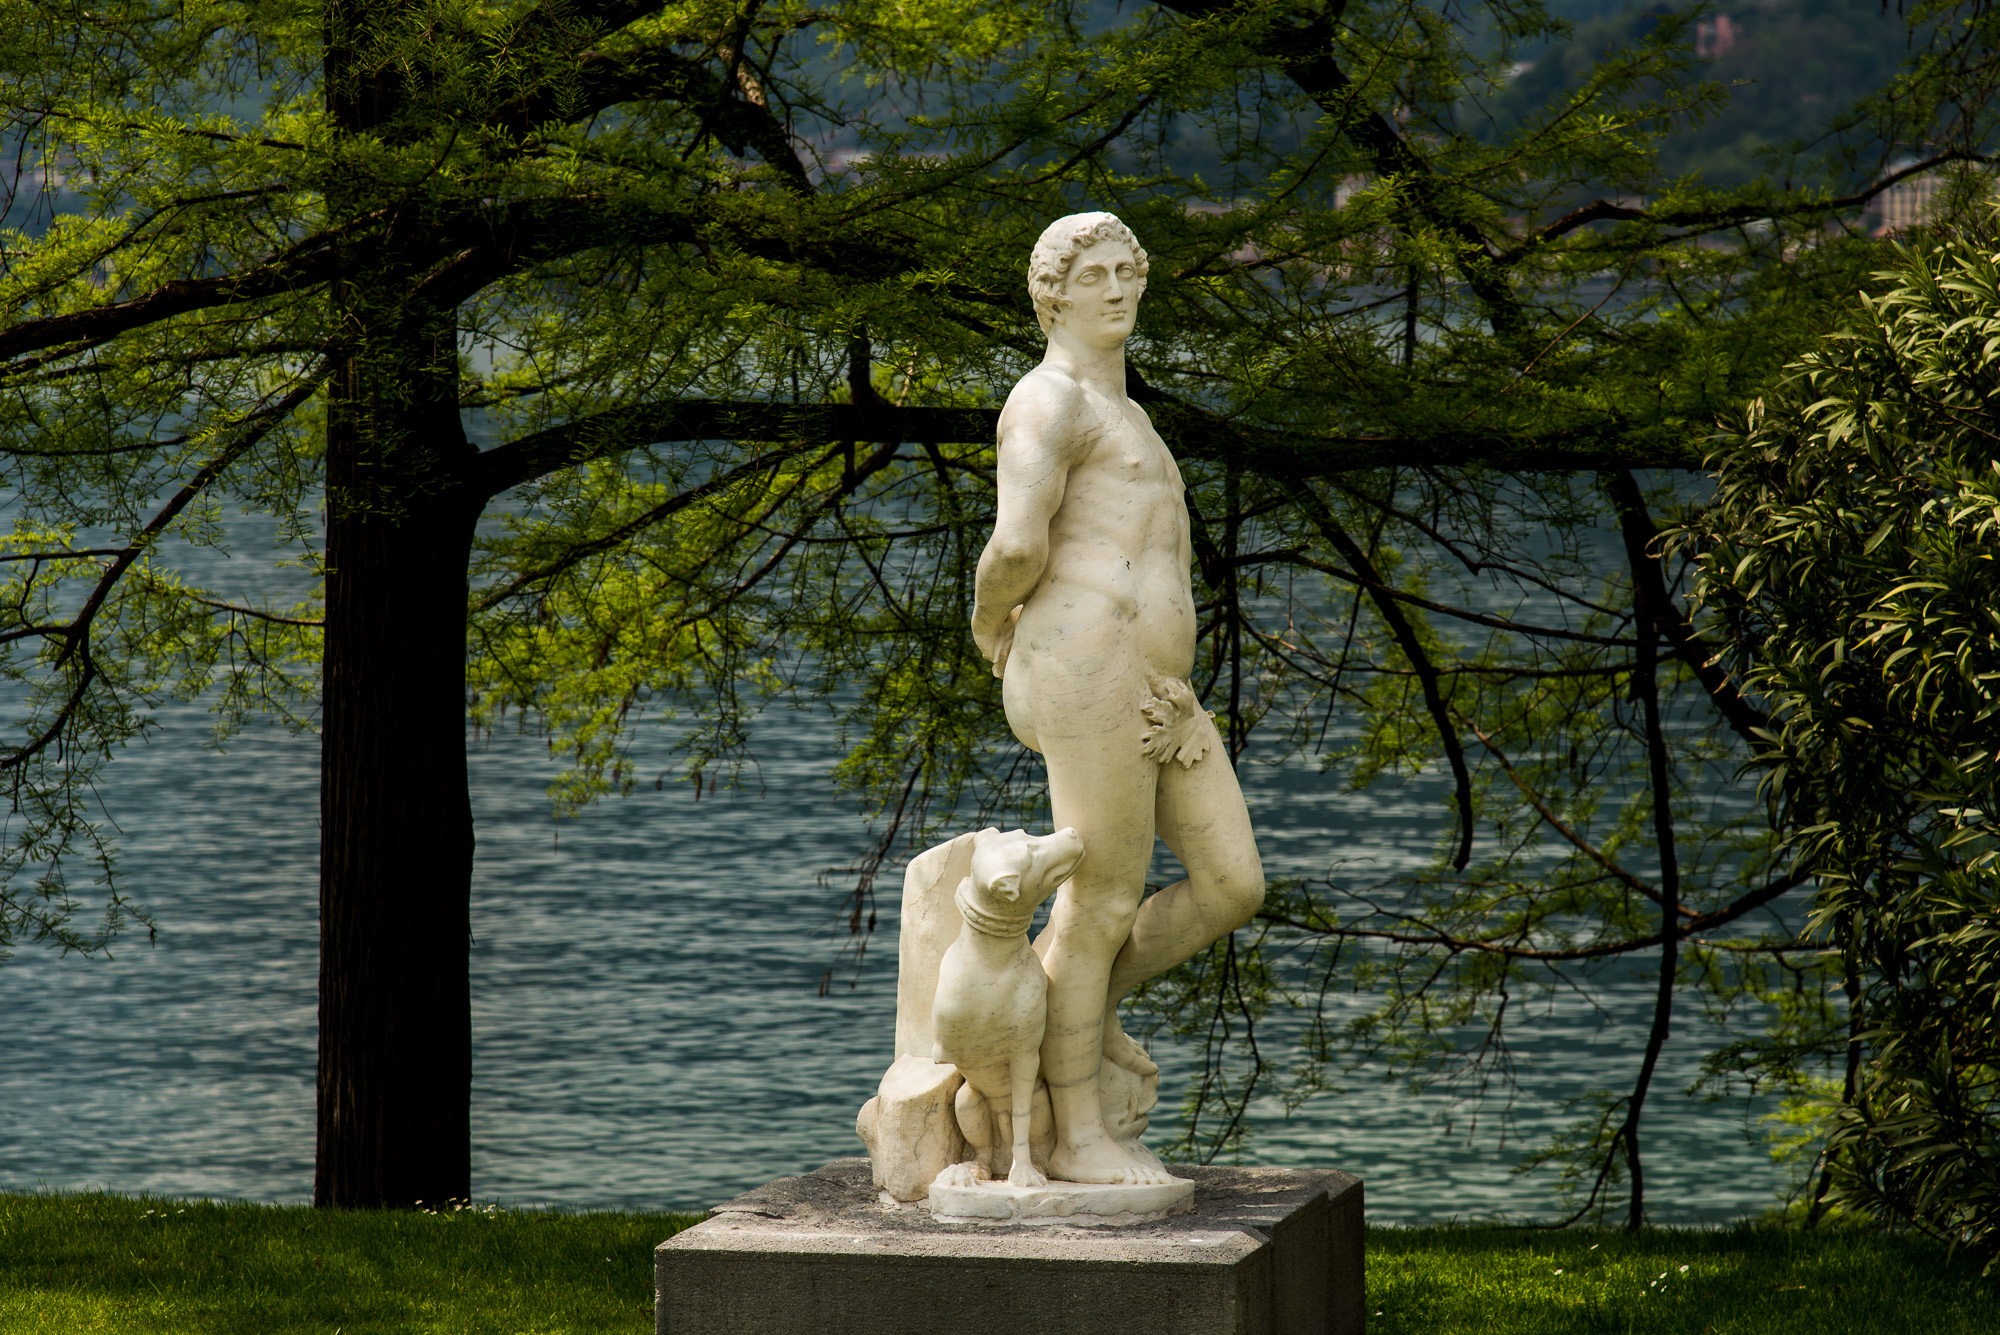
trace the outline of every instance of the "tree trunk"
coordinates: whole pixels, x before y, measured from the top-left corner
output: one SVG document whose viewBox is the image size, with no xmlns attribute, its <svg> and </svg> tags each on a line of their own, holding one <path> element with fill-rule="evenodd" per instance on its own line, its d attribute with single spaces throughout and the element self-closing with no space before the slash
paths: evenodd
<svg viewBox="0 0 2000 1335">
<path fill-rule="evenodd" d="M 327 467 L 327 584 L 322 729 L 321 975 L 315 1204 L 342 1207 L 416 1206 L 470 1199 L 469 887 L 474 849 L 463 732 L 468 555 L 480 504 L 455 484 L 457 466 L 474 452 L 459 423 L 449 320 L 441 320 L 415 338 L 390 336 L 336 375 L 329 413 Z"/>
<path fill-rule="evenodd" d="M 456 315 L 415 295 L 416 280 L 436 262 L 438 241 L 420 211 L 405 211 L 386 239 L 345 248 L 329 296 L 345 351 L 329 386 L 326 437 L 326 602 L 322 694 L 320 1035 L 315 1203 L 323 1207 L 438 1206 L 470 1198 L 469 896 L 473 843 L 465 754 L 465 648 L 468 562 L 473 529 L 486 498 L 463 486 L 462 468 L 476 453 L 461 426 Z M 324 92 L 331 121 L 341 135 L 407 135 L 394 127 L 406 89 L 393 29 L 407 0 L 324 0 Z M 370 178 L 336 173 L 326 184 L 329 213 L 359 217 L 383 205 Z"/>
</svg>

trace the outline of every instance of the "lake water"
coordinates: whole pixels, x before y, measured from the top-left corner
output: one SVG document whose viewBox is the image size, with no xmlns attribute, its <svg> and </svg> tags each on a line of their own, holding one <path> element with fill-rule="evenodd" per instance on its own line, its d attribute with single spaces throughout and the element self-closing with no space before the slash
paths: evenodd
<svg viewBox="0 0 2000 1335">
<path fill-rule="evenodd" d="M 779 708 L 763 718 L 744 788 L 694 799 L 684 784 L 613 800 L 558 826 L 544 794 L 554 766 L 540 738 L 506 733 L 474 743 L 470 777 L 479 845 L 473 890 L 473 1186 L 477 1198 L 513 1206 L 701 1208 L 772 1177 L 860 1151 L 852 1120 L 891 1055 L 896 875 L 884 879 L 882 934 L 855 986 L 817 993 L 846 936 L 818 872 L 853 860 L 870 842 L 864 825 L 826 776 L 839 751 L 829 719 Z M 310 1199 L 315 1125 L 317 739 L 255 728 L 218 754 L 204 748 L 208 719 L 197 707 L 166 710 L 159 735 L 109 767 L 102 802 L 121 831 L 126 876 L 161 924 L 157 945 L 129 936 L 111 961 L 78 961 L 26 947 L 0 971 L 0 1188 L 153 1192 L 279 1203 Z M 1654 985 L 1642 972 L 1603 988 L 1596 1008 L 1574 997 L 1535 1014 L 1519 1036 L 1521 1092 L 1504 1135 L 1493 1107 L 1475 1124 L 1447 1093 L 1416 1095 L 1364 1072 L 1288 1117 L 1266 1104 L 1244 1161 L 1335 1166 L 1361 1175 L 1377 1222 L 1553 1214 L 1543 1180 L 1509 1173 L 1520 1152 L 1570 1121 L 1560 1102 L 1593 1086 L 1629 1087 Z M 1695 1076 L 1704 1037 L 1691 1017 L 1678 1024 L 1645 1116 L 1649 1202 L 1661 1222 L 1718 1222 L 1771 1206 L 1782 1183 L 1756 1132 L 1765 1104 L 1699 1103 L 1679 1095 Z M 1424 862 L 1444 811 L 1428 783 L 1357 794 L 1311 769 L 1246 764 L 1243 778 L 1269 873 L 1323 876 L 1337 857 L 1349 874 Z M 253 599 L 270 588 L 268 570 L 241 559 L 201 575 L 210 586 Z M 1162 1123 L 1177 1108 L 1189 1055 L 1163 1046 Z M 640 740 L 640 773 L 666 766 L 665 736 Z"/>
</svg>

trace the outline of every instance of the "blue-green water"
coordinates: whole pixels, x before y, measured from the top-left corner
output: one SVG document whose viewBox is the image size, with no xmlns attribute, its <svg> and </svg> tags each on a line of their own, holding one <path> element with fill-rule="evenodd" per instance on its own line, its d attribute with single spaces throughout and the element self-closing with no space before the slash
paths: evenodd
<svg viewBox="0 0 2000 1335">
<path fill-rule="evenodd" d="M 817 993 L 845 938 L 837 898 L 815 878 L 866 849 L 870 833 L 826 778 L 839 749 L 828 719 L 781 709 L 763 718 L 744 787 L 694 798 L 684 784 L 613 800 L 557 826 L 544 793 L 554 765 L 538 737 L 506 734 L 474 742 L 470 769 L 479 846 L 473 899 L 474 1192 L 513 1205 L 696 1207 L 860 1148 L 851 1121 L 891 1054 L 896 876 L 884 883 L 882 933 L 855 985 Z M 168 711 L 158 738 L 112 764 L 102 801 L 123 832 L 124 871 L 161 923 L 157 945 L 130 936 L 109 963 L 60 958 L 29 948 L 0 970 L 0 1187 L 163 1192 L 265 1201 L 305 1200 L 311 1194 L 315 1025 L 317 780 L 315 739 L 255 728 L 219 755 L 202 747 L 209 721 L 195 708 Z M 1497 1106 L 1478 1119 L 1445 1092 L 1418 1096 L 1363 1074 L 1287 1118 L 1268 1105 L 1246 1152 L 1251 1162 L 1330 1164 L 1362 1175 L 1378 1221 L 1551 1213 L 1547 1187 L 1509 1174 L 1521 1150 L 1569 1121 L 1560 1101 L 1594 1085 L 1628 1087 L 1654 984 L 1641 972 L 1527 1017 L 1516 1039 L 1520 1088 L 1503 1141 Z M 1246 763 L 1243 774 L 1267 869 L 1274 875 L 1324 875 L 1337 860 L 1348 876 L 1423 862 L 1444 811 L 1431 784 L 1350 794 L 1331 775 Z M 1646 1118 L 1649 1198 L 1661 1220 L 1718 1221 L 1767 1207 L 1782 1182 L 1755 1134 L 1756 1107 L 1688 1101 L 1703 1038 L 1692 1018 L 1678 1026 Z M 270 576 L 244 560 L 202 577 L 210 586 L 255 597 Z M 1163 1118 L 1179 1101 L 1187 1054 L 1164 1048 Z M 666 766 L 665 734 L 641 738 L 640 773 Z"/>
</svg>

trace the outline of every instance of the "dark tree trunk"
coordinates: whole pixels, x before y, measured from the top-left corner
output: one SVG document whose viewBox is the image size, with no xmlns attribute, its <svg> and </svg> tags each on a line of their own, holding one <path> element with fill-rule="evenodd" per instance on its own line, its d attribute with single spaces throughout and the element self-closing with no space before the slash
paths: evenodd
<svg viewBox="0 0 2000 1335">
<path fill-rule="evenodd" d="M 1627 1116 L 1607 1154 L 1622 1140 L 1631 1184 L 1627 1231 L 1636 1231 L 1643 1225 L 1645 1214 L 1645 1183 L 1640 1124 L 1652 1077 L 1670 1031 L 1676 991 L 1680 929 L 1680 887 L 1672 808 L 1672 763 L 1664 733 L 1658 683 L 1658 654 L 1663 628 L 1670 624 L 1671 606 L 1663 601 L 1664 582 L 1659 579 L 1650 548 L 1654 530 L 1631 472 L 1605 474 L 1609 493 L 1621 514 L 1621 526 L 1634 582 L 1634 627 L 1638 643 L 1632 689 L 1640 705 L 1647 753 L 1659 873 L 1661 953 L 1655 1008 L 1640 1071 L 1627 1106 Z"/>
<path fill-rule="evenodd" d="M 463 738 L 467 560 L 480 502 L 455 483 L 458 469 L 473 452 L 458 419 L 450 321 L 436 318 L 413 336 L 407 324 L 343 367 L 332 387 L 328 432 L 326 637 L 323 678 L 320 1031 L 315 1202 L 320 1206 L 359 1207 L 433 1205 L 469 1198 L 469 887 L 474 847 Z"/>
<path fill-rule="evenodd" d="M 322 720 L 320 1025 L 315 1203 L 323 1207 L 438 1206 L 470 1197 L 469 893 L 473 848 L 464 738 L 467 569 L 473 530 L 484 499 L 462 486 L 462 469 L 474 452 L 460 423 L 455 313 L 426 306 L 413 295 L 414 279 L 434 263 L 438 240 L 410 210 L 387 237 L 345 251 L 330 297 L 345 356 L 329 385 L 326 455 L 326 598 Z M 324 90 L 330 119 L 342 134 L 393 132 L 405 86 L 385 31 L 402 0 L 324 0 Z M 367 179 L 336 176 L 328 182 L 328 207 L 335 216 L 361 216 L 380 206 Z"/>
</svg>

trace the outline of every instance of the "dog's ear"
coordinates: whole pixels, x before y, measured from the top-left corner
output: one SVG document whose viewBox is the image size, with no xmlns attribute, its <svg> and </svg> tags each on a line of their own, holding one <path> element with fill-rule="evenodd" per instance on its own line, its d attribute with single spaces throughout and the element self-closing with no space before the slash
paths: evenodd
<svg viewBox="0 0 2000 1335">
<path fill-rule="evenodd" d="M 1005 899 L 1009 902 L 1018 902 L 1021 891 L 1021 874 L 1009 871 L 993 879 L 988 888 L 990 893 Z"/>
</svg>

